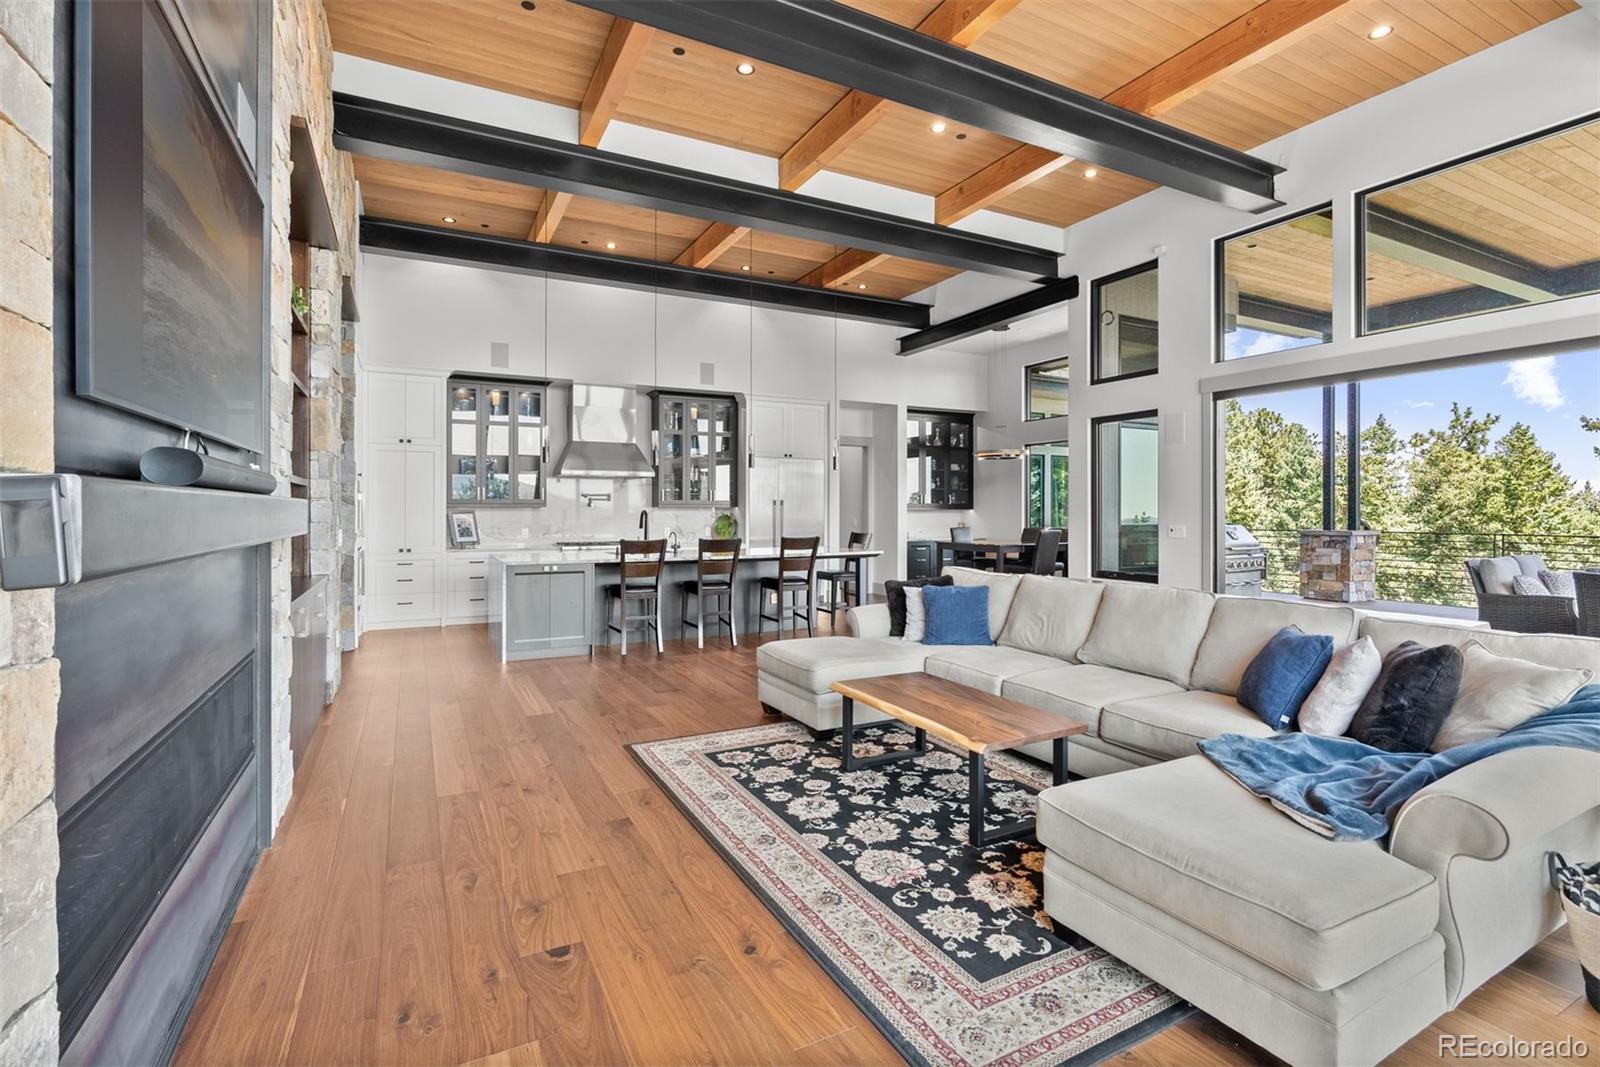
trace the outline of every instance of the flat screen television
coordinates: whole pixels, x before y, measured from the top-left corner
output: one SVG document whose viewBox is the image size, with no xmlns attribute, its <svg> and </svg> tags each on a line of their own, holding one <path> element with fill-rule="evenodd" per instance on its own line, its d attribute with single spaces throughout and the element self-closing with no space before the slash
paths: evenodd
<svg viewBox="0 0 1600 1067">
<path fill-rule="evenodd" d="M 198 52 L 172 6 L 147 1 L 77 4 L 75 162 L 76 391 L 82 396 L 260 454 L 266 450 L 265 231 L 265 212 L 253 168 L 201 70 Z"/>
</svg>

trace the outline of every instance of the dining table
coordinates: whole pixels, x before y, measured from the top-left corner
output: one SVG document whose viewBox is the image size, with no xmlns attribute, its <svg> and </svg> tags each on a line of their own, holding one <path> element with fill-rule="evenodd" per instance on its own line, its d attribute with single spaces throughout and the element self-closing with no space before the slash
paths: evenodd
<svg viewBox="0 0 1600 1067">
<path fill-rule="evenodd" d="M 1021 557 L 1034 547 L 1035 542 L 1011 539 L 975 538 L 969 541 L 943 540 L 936 541 L 936 574 L 942 574 L 945 564 L 946 553 L 950 555 L 953 565 L 958 565 L 963 556 L 970 560 L 979 556 L 994 558 L 996 570 L 1003 568 L 1006 560 L 1012 557 Z M 1067 543 L 1063 538 L 1058 548 L 1057 559 L 1065 568 Z"/>
</svg>

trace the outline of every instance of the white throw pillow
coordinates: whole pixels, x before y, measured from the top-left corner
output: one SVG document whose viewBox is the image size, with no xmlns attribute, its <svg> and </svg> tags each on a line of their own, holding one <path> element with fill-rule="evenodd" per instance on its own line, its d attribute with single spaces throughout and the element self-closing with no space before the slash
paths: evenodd
<svg viewBox="0 0 1600 1067">
<path fill-rule="evenodd" d="M 1319 681 L 1301 707 L 1298 717 L 1299 728 L 1304 733 L 1335 737 L 1346 734 L 1361 704 L 1380 674 L 1382 659 L 1371 637 L 1363 637 L 1355 642 L 1337 649 Z"/>
<path fill-rule="evenodd" d="M 1472 640 L 1462 646 L 1463 662 L 1461 685 L 1455 702 L 1430 748 L 1436 752 L 1499 735 L 1541 712 L 1565 702 L 1595 675 L 1592 670 L 1556 668 L 1490 652 L 1480 641 Z"/>
<path fill-rule="evenodd" d="M 903 640 L 915 643 L 922 643 L 926 629 L 926 609 L 922 586 L 908 586 L 903 589 L 906 597 L 906 619 Z"/>
</svg>

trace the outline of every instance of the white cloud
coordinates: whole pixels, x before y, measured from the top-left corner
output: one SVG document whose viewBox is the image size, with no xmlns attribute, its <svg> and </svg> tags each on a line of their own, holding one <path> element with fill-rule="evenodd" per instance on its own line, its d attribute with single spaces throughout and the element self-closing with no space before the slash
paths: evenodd
<svg viewBox="0 0 1600 1067">
<path fill-rule="evenodd" d="M 1407 406 L 1412 409 L 1419 410 L 1431 409 L 1436 406 L 1434 401 L 1422 400 L 1424 401 L 1415 401 L 1409 402 Z"/>
<path fill-rule="evenodd" d="M 1556 359 L 1552 356 L 1530 358 L 1507 364 L 1508 372 L 1502 384 L 1510 386 L 1515 396 L 1522 401 L 1552 412 L 1564 406 L 1567 401 L 1556 374 Z"/>
</svg>

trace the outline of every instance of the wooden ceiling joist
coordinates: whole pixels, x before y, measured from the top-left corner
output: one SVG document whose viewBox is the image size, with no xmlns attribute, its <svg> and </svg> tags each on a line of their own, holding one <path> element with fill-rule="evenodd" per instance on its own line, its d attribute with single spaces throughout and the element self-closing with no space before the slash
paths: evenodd
<svg viewBox="0 0 1600 1067">
<path fill-rule="evenodd" d="M 579 144 L 592 148 L 598 146 L 626 91 L 628 81 L 638 66 L 653 29 L 625 18 L 616 18 L 613 23 L 579 109 Z M 572 194 L 548 190 L 527 239 L 546 244 L 552 240 L 572 199 Z"/>
<path fill-rule="evenodd" d="M 853 279 L 858 275 L 876 266 L 888 257 L 881 253 L 857 249 L 847 249 L 799 279 L 797 284 L 825 287 L 840 285 Z"/>
<path fill-rule="evenodd" d="M 1220 79 L 1270 57 L 1311 32 L 1352 0 L 1265 0 L 1261 4 L 1105 96 L 1105 102 L 1152 117 L 1186 101 Z M 935 220 L 942 225 L 952 224 L 1041 179 L 1071 161 L 1070 157 L 1031 145 L 1025 145 L 936 196 Z"/>
<path fill-rule="evenodd" d="M 710 265 L 750 233 L 749 228 L 720 222 L 716 222 L 709 225 L 673 262 L 679 265 L 700 268 Z"/>
</svg>

